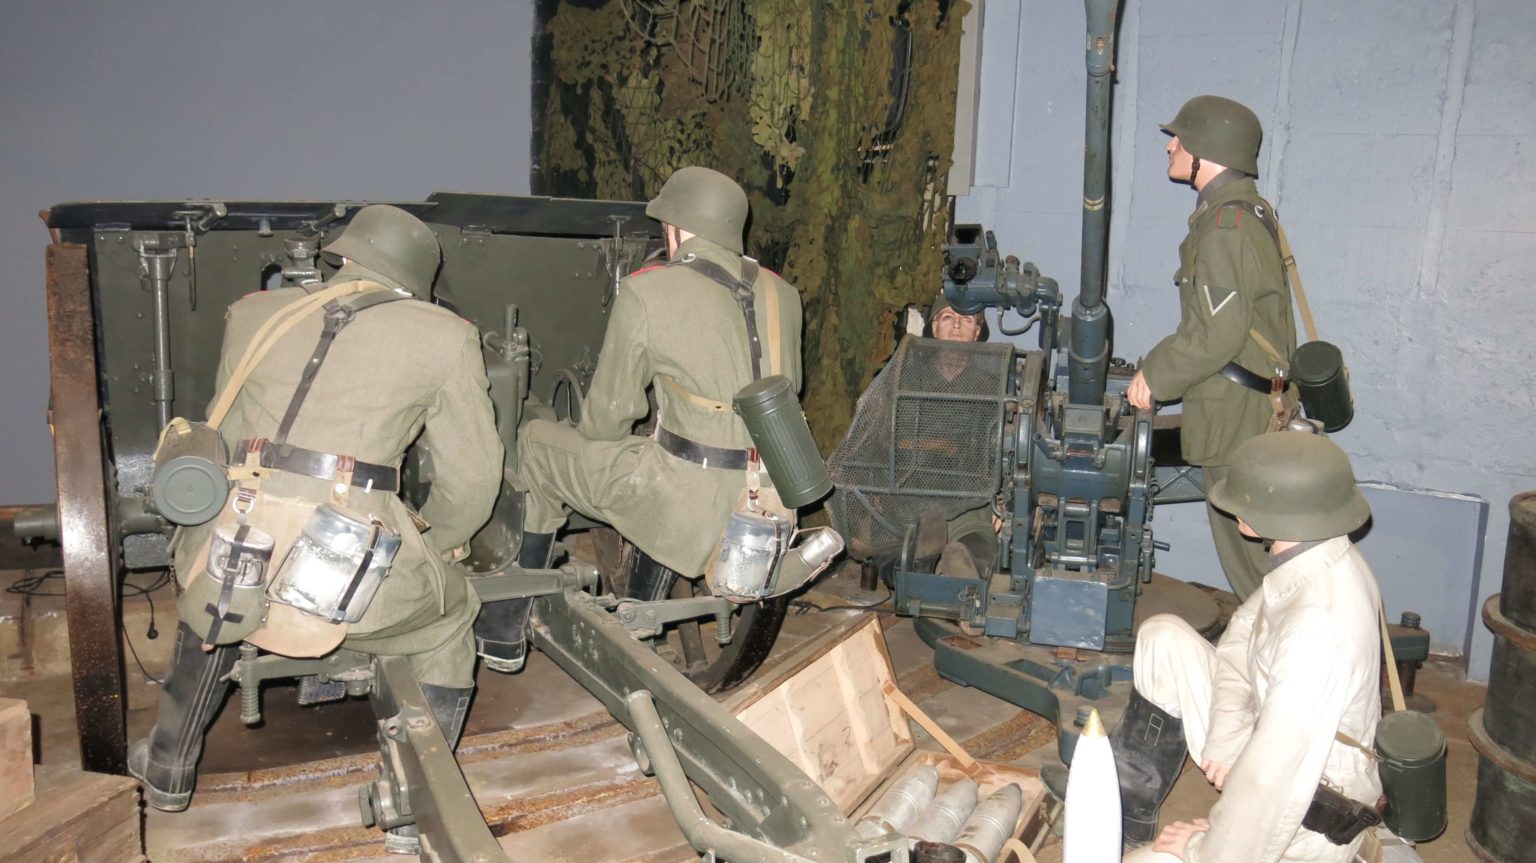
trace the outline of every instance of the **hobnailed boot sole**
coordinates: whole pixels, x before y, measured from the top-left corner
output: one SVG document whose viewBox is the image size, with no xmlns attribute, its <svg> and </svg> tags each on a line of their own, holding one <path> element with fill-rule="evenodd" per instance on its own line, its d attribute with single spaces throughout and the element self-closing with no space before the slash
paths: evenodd
<svg viewBox="0 0 1536 863">
<path fill-rule="evenodd" d="M 128 754 L 127 767 L 129 774 L 141 784 L 145 802 L 161 811 L 174 812 L 185 811 L 189 806 L 192 790 L 176 793 L 164 791 L 153 786 L 147 779 L 149 760 L 148 753 L 149 743 L 147 739 L 141 739 L 132 745 Z"/>
</svg>

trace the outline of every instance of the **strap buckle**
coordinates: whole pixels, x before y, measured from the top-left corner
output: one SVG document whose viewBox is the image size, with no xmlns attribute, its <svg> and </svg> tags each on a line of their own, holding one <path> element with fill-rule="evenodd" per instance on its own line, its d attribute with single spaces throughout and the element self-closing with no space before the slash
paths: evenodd
<svg viewBox="0 0 1536 863">
<path fill-rule="evenodd" d="M 356 310 L 350 306 L 332 300 L 324 305 L 324 330 L 333 334 L 337 333 L 351 322 L 355 316 Z"/>
</svg>

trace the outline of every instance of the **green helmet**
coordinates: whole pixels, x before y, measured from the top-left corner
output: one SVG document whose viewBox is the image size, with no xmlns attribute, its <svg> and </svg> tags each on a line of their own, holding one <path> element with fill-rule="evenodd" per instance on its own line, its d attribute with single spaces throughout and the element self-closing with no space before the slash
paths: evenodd
<svg viewBox="0 0 1536 863">
<path fill-rule="evenodd" d="M 371 205 L 359 210 L 342 234 L 321 250 L 325 253 L 344 257 L 391 280 L 420 299 L 430 299 L 432 286 L 441 258 L 441 250 L 435 234 L 424 222 L 404 210 L 388 205 Z"/>
<path fill-rule="evenodd" d="M 1322 436 L 1293 430 L 1259 435 L 1242 443 L 1233 451 L 1227 475 L 1212 486 L 1207 497 L 1212 505 L 1244 520 L 1260 537 L 1289 541 L 1315 541 L 1346 535 L 1363 525 L 1370 516 L 1369 505 L 1359 492 L 1348 457 L 1336 444 Z"/>
<path fill-rule="evenodd" d="M 1161 126 L 1162 130 L 1178 137 L 1186 150 L 1193 155 L 1254 176 L 1258 175 L 1257 159 L 1262 139 L 1262 129 L 1259 119 L 1250 109 L 1235 101 L 1217 96 L 1201 95 L 1187 101 L 1173 120 Z"/>
<path fill-rule="evenodd" d="M 672 174 L 655 197 L 647 204 L 646 215 L 665 224 L 669 224 L 740 254 L 744 251 L 742 239 L 749 211 L 748 197 L 737 183 L 725 175 L 705 167 L 691 166 L 679 169 Z"/>
</svg>

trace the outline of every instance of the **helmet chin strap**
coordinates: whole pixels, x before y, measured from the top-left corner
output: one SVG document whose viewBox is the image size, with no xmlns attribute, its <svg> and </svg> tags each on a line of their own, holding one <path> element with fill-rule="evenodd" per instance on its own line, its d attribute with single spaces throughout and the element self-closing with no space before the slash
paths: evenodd
<svg viewBox="0 0 1536 863">
<path fill-rule="evenodd" d="M 1189 180 L 1191 185 L 1197 187 L 1197 180 L 1201 165 L 1200 157 L 1192 155 L 1190 179 Z"/>
</svg>

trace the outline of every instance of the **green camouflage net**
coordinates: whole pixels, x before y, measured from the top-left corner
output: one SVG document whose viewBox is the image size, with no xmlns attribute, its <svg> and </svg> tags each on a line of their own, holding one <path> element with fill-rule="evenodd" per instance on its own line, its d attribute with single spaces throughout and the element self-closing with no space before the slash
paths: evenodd
<svg viewBox="0 0 1536 863">
<path fill-rule="evenodd" d="M 753 214 L 747 250 L 800 288 L 805 305 L 805 408 L 823 452 L 830 451 L 846 430 L 858 395 L 893 348 L 894 319 L 904 304 L 929 300 L 937 288 L 947 227 L 945 183 L 952 153 L 960 25 L 966 6 L 946 0 L 864 0 L 811 4 L 798 0 L 538 0 L 539 36 L 535 77 L 535 191 L 542 195 L 647 200 L 677 166 L 706 165 L 735 177 L 751 196 Z"/>
</svg>

